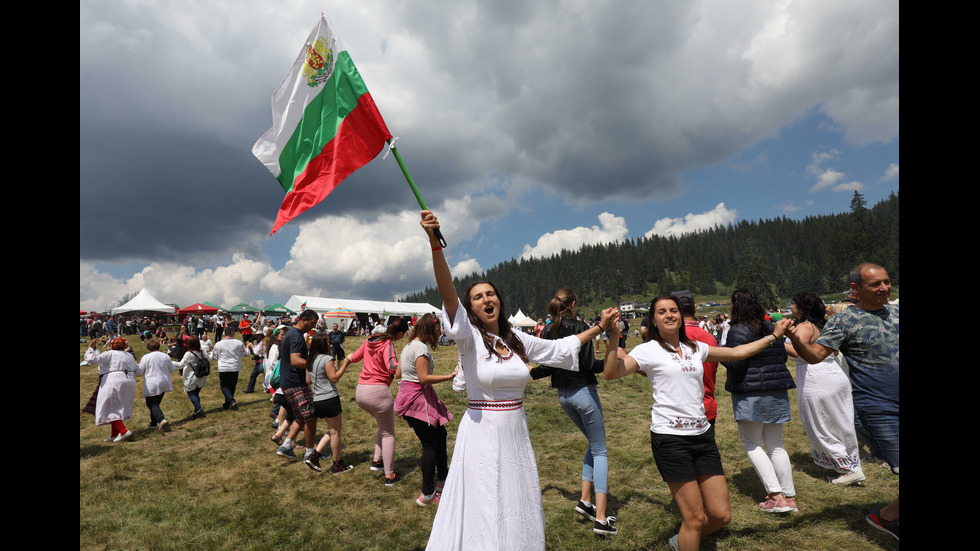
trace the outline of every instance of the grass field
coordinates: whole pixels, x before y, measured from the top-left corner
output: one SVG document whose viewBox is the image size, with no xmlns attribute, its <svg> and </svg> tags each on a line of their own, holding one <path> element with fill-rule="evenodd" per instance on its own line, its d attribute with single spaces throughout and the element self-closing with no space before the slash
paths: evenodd
<svg viewBox="0 0 980 551">
<path fill-rule="evenodd" d="M 103 443 L 109 426 L 96 427 L 92 416 L 80 413 L 80 549 L 277 549 L 412 550 L 425 548 L 436 508 L 415 505 L 422 481 L 418 466 L 422 447 L 406 422 L 396 419 L 396 471 L 406 476 L 394 487 L 384 487 L 379 473 L 368 470 L 377 429 L 373 419 L 353 403 L 359 365 L 354 365 L 338 385 L 343 405 L 344 460 L 356 468 L 340 476 L 314 472 L 301 463 L 276 456 L 269 415 L 272 405 L 265 393 L 243 394 L 253 363 L 246 358 L 237 389 L 238 411 L 224 411 L 216 373 L 200 394 L 208 417 L 194 420 L 178 374 L 173 374 L 175 391 L 165 396 L 161 407 L 174 428 L 170 433 L 148 432 L 149 414 L 141 396 L 142 378 L 138 378 L 133 420 L 126 422 L 135 437 L 118 445 Z M 615 381 L 600 381 L 599 391 L 604 408 L 610 469 L 609 513 L 618 517 L 619 535 L 601 539 L 592 535 L 591 524 L 574 512 L 580 489 L 581 461 L 587 441 L 562 411 L 548 379 L 530 382 L 525 394 L 525 407 L 541 480 L 548 550 L 667 550 L 667 540 L 679 527 L 678 511 L 654 464 L 649 444 L 650 386 L 645 377 L 633 376 Z M 719 408 L 716 432 L 732 499 L 732 524 L 704 541 L 701 548 L 769 550 L 806 549 L 862 550 L 898 548 L 897 542 L 866 525 L 864 517 L 868 510 L 886 505 L 898 494 L 899 478 L 877 464 L 863 466 L 868 479 L 863 487 L 838 488 L 827 481 L 832 473 L 815 466 L 795 406 L 795 390 L 790 392 L 794 418 L 785 428 L 784 443 L 793 463 L 800 513 L 780 515 L 763 514 L 756 506 L 765 493 L 738 440 L 729 394 L 724 391 L 726 369 L 719 367 L 717 385 Z M 457 426 L 466 407 L 465 398 L 443 383 L 436 390 L 456 418 L 448 427 L 451 453 Z M 96 367 L 80 367 L 80 410 L 98 383 Z M 435 350 L 436 374 L 450 373 L 457 359 L 454 345 Z M 147 352 L 137 337 L 129 337 L 138 358 Z M 347 338 L 346 350 L 352 353 L 364 338 Z M 627 349 L 640 343 L 631 337 Z M 87 345 L 80 344 L 80 361 Z"/>
</svg>

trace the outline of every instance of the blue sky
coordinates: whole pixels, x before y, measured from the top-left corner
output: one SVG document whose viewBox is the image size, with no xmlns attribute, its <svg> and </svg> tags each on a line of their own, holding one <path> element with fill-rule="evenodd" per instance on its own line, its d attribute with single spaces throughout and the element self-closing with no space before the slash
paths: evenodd
<svg viewBox="0 0 980 551">
<path fill-rule="evenodd" d="M 293 294 L 388 300 L 433 284 L 427 243 L 418 225 L 418 206 L 393 157 L 379 157 L 350 177 L 322 203 L 269 236 L 283 191 L 250 151 L 252 143 L 271 125 L 270 98 L 322 10 L 350 51 L 427 203 L 444 223 L 450 263 L 458 275 L 525 255 L 547 256 L 561 249 L 648 234 L 686 231 L 747 219 L 808 216 L 846 211 L 855 188 L 872 204 L 898 190 L 898 8 L 895 2 L 623 2 L 607 3 L 437 2 L 417 4 L 374 0 L 323 4 L 298 1 L 278 5 L 201 3 L 177 12 L 166 2 L 80 4 L 80 307 L 86 310 L 107 310 L 124 294 L 146 287 L 158 299 L 183 305 L 206 300 L 218 304 L 285 302 Z"/>
</svg>

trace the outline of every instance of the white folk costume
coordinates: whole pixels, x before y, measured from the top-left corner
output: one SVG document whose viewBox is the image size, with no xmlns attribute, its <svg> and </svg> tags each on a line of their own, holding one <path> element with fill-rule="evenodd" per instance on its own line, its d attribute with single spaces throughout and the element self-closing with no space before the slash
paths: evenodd
<svg viewBox="0 0 980 551">
<path fill-rule="evenodd" d="M 130 353 L 120 350 L 109 350 L 88 359 L 89 363 L 98 365 L 101 377 L 95 411 L 96 425 L 105 425 L 115 421 L 126 421 L 132 419 L 132 414 L 136 388 L 135 375 L 143 373 L 134 357 Z"/>
<path fill-rule="evenodd" d="M 472 326 L 462 305 L 457 303 L 456 319 L 449 323 L 447 311 L 443 307 L 443 331 L 457 343 L 461 359 L 460 375 L 464 377 L 469 406 L 459 425 L 448 475 L 428 543 L 427 550 L 543 550 L 545 525 L 539 480 L 522 402 L 524 389 L 530 378 L 529 368 L 517 354 L 511 353 L 501 361 L 487 350 L 479 330 Z M 544 340 L 515 331 L 524 346 L 529 361 L 577 371 L 577 355 L 581 345 L 576 335 L 557 340 Z M 507 348 L 499 338 L 497 346 Z"/>
<path fill-rule="evenodd" d="M 861 468 L 858 452 L 858 444 L 854 424 L 854 413 L 850 382 L 847 372 L 846 360 L 838 353 L 833 353 L 818 364 L 808 364 L 801 358 L 795 358 L 798 409 L 803 426 L 812 450 L 814 463 L 822 467 L 844 473 Z"/>
</svg>

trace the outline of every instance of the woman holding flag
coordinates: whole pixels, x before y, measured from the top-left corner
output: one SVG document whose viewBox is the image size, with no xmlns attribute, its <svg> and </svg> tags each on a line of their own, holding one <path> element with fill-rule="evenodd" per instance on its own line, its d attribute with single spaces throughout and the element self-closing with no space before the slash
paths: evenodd
<svg viewBox="0 0 980 551">
<path fill-rule="evenodd" d="M 523 390 L 530 379 L 529 361 L 564 369 L 578 369 L 577 356 L 581 345 L 611 326 L 616 311 L 613 307 L 603 312 L 600 323 L 584 332 L 555 340 L 544 340 L 512 330 L 505 313 L 503 301 L 492 282 L 473 283 L 458 296 L 436 231 L 441 225 L 429 210 L 423 210 L 421 224 L 429 237 L 432 250 L 434 273 L 443 302 L 443 332 L 457 343 L 461 359 L 459 376 L 464 378 L 469 405 L 459 426 L 451 465 L 426 549 L 502 549 L 511 550 L 544 549 L 544 518 L 539 480 L 522 403 Z"/>
</svg>

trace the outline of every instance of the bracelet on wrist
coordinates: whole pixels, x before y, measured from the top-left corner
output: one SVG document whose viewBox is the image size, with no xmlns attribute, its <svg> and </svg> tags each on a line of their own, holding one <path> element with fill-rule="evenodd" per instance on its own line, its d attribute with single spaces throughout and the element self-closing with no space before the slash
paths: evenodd
<svg viewBox="0 0 980 551">
<path fill-rule="evenodd" d="M 441 245 L 439 246 L 433 247 L 432 250 L 434 252 L 441 250 L 442 250 L 442 246 Z"/>
</svg>

